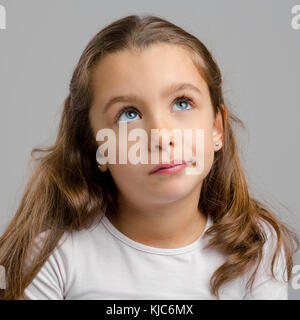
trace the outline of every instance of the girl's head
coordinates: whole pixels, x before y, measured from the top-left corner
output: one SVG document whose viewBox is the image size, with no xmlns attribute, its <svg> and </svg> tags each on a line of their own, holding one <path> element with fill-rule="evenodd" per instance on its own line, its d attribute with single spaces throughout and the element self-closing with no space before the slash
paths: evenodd
<svg viewBox="0 0 300 320">
<path fill-rule="evenodd" d="M 199 186 L 210 170 L 214 159 L 214 152 L 221 148 L 222 120 L 221 106 L 213 106 L 211 99 L 208 85 L 199 71 L 201 67 L 193 57 L 192 49 L 185 48 L 182 44 L 162 42 L 158 36 L 155 42 L 147 43 L 149 35 L 145 34 L 143 45 L 133 39 L 128 48 L 112 53 L 101 59 L 93 69 L 90 79 L 91 83 L 92 101 L 89 111 L 89 120 L 95 137 L 98 130 L 105 128 L 112 129 L 116 138 L 116 158 L 119 159 L 119 144 L 123 143 L 118 138 L 120 133 L 119 124 L 126 123 L 128 136 L 135 129 L 143 129 L 148 138 L 140 151 L 148 155 L 146 164 L 137 163 L 111 164 L 103 165 L 102 170 L 109 170 L 112 177 L 119 191 L 119 197 L 123 196 L 132 203 L 141 207 L 147 204 L 168 203 L 183 197 Z M 166 129 L 167 136 L 172 130 L 179 129 L 181 133 L 185 129 L 190 129 L 194 136 L 192 140 L 192 152 L 196 155 L 196 140 L 195 133 L 198 128 L 204 129 L 204 169 L 201 174 L 193 175 L 187 175 L 182 171 L 176 175 L 160 176 L 151 174 L 156 165 L 151 163 L 151 156 L 154 152 L 151 148 L 151 133 L 153 129 Z M 173 136 L 170 136 L 170 158 L 177 158 L 174 152 L 176 142 Z M 159 156 L 167 156 L 168 152 L 167 148 L 160 145 Z M 128 141 L 126 153 L 128 154 L 137 141 Z"/>
<path fill-rule="evenodd" d="M 47 153 L 40 157 L 16 214 L 0 241 L 0 264 L 5 265 L 8 278 L 7 288 L 4 297 L 10 299 L 22 296 L 25 288 L 32 280 L 55 247 L 64 232 L 86 228 L 101 216 L 100 212 L 107 214 L 117 213 L 119 201 L 123 196 L 137 205 L 141 203 L 156 204 L 169 203 L 185 196 L 197 186 L 202 187 L 198 205 L 200 210 L 212 216 L 214 223 L 207 233 L 213 236 L 208 247 L 218 248 L 227 255 L 227 259 L 211 278 L 211 292 L 217 296 L 220 286 L 242 274 L 261 259 L 262 249 L 265 239 L 260 227 L 260 221 L 265 220 L 273 226 L 278 236 L 278 243 L 285 246 L 288 274 L 290 278 L 292 265 L 292 233 L 265 207 L 249 195 L 246 181 L 238 156 L 231 122 L 243 123 L 228 111 L 222 95 L 222 78 L 217 63 L 201 41 L 172 23 L 158 17 L 150 16 L 139 17 L 134 15 L 118 20 L 101 30 L 89 43 L 82 54 L 71 79 L 69 94 L 65 101 L 58 135 L 54 145 L 46 149 L 33 149 Z M 96 159 L 96 151 L 101 142 L 96 142 L 96 132 L 105 127 L 115 131 L 118 138 L 118 121 L 127 121 L 128 133 L 135 128 L 141 128 L 147 132 L 150 140 L 150 129 L 204 129 L 204 169 L 200 175 L 187 175 L 181 174 L 165 177 L 149 175 L 149 171 L 153 169 L 153 164 L 108 164 L 100 171 Z M 26 269 L 25 261 L 37 236 L 45 230 L 49 230 L 42 250 Z M 108 101 L 117 96 L 127 96 L 126 100 L 115 99 L 115 103 L 108 106 Z M 152 152 L 148 143 L 148 156 Z M 254 273 L 249 284 L 254 281 Z M 123 106 L 131 107 L 124 111 Z M 172 142 L 171 153 L 174 147 Z"/>
<path fill-rule="evenodd" d="M 222 78 L 219 68 L 208 50 L 198 39 L 176 26 L 162 19 L 151 16 L 142 17 L 130 16 L 114 22 L 99 32 L 89 43 L 83 53 L 73 75 L 70 88 L 70 95 L 67 101 L 66 121 L 74 119 L 75 123 L 70 122 L 69 127 L 78 133 L 88 146 L 84 154 L 81 139 L 74 139 L 74 149 L 80 151 L 93 170 L 90 174 L 99 186 L 98 177 L 99 177 L 105 193 L 112 196 L 105 196 L 104 201 L 109 208 L 110 214 L 114 213 L 121 197 L 126 197 L 127 201 L 156 204 L 168 203 L 186 195 L 197 186 L 201 186 L 214 164 L 214 168 L 224 173 L 231 168 L 223 166 L 235 153 L 235 145 L 229 119 L 241 122 L 226 110 L 222 93 Z M 201 175 L 185 175 L 183 171 L 180 175 L 164 177 L 149 174 L 155 166 L 150 164 L 151 144 L 151 129 L 166 129 L 170 131 L 174 129 L 193 129 L 193 154 L 195 154 L 195 132 L 198 127 L 204 130 L 204 168 Z M 102 142 L 96 143 L 96 133 L 103 128 L 113 129 L 117 138 L 117 160 L 119 147 L 119 122 L 127 121 L 128 133 L 137 127 L 148 133 L 148 164 L 110 164 L 103 166 L 104 175 L 99 171 L 95 157 L 97 148 Z M 176 158 L 173 152 L 174 144 L 171 136 L 170 158 Z M 74 112 L 73 108 L 80 108 L 84 121 Z M 128 151 L 135 142 L 128 142 L 127 149 Z M 168 151 L 161 149 L 160 157 Z M 68 131 L 71 136 L 77 135 Z"/>
</svg>

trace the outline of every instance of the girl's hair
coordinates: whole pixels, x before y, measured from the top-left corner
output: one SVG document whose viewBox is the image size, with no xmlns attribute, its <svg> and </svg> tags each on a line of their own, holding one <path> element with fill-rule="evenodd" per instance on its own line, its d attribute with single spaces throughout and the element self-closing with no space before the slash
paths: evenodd
<svg viewBox="0 0 300 320">
<path fill-rule="evenodd" d="M 273 264 L 283 244 L 289 281 L 293 264 L 293 255 L 300 245 L 295 234 L 276 218 L 274 214 L 260 202 L 250 197 L 245 176 L 238 156 L 236 143 L 232 127 L 232 121 L 243 126 L 242 121 L 230 113 L 224 102 L 222 90 L 222 77 L 219 67 L 209 51 L 197 38 L 175 25 L 157 16 L 146 15 L 142 16 L 131 15 L 113 22 L 97 33 L 84 50 L 74 71 L 70 82 L 69 93 L 65 100 L 57 137 L 54 145 L 47 148 L 34 148 L 31 153 L 34 169 L 15 215 L 0 239 L 0 265 L 5 266 L 7 279 L 6 290 L 2 291 L 1 299 L 26 299 L 24 291 L 37 274 L 52 252 L 65 232 L 87 228 L 104 214 L 116 212 L 118 207 L 118 190 L 108 169 L 104 174 L 97 167 L 96 156 L 97 144 L 89 122 L 88 116 L 93 96 L 91 78 L 94 69 L 104 56 L 124 50 L 143 50 L 154 44 L 164 43 L 178 45 L 186 49 L 208 86 L 214 113 L 221 112 L 223 124 L 223 148 L 216 152 L 212 168 L 204 180 L 199 201 L 199 209 L 212 216 L 214 223 L 206 233 L 214 235 L 207 246 L 225 252 L 225 262 L 215 271 L 210 280 L 212 294 L 219 298 L 218 293 L 220 286 L 243 274 L 252 266 L 256 267 L 246 286 L 252 286 L 262 256 L 266 235 L 261 227 L 261 222 L 267 222 L 276 230 L 277 244 L 271 267 L 273 276 Z M 25 262 L 35 243 L 35 239 L 46 230 L 44 244 L 29 266 Z M 293 238 L 298 246 L 294 251 Z M 45 153 L 36 158 L 35 153 Z"/>
</svg>

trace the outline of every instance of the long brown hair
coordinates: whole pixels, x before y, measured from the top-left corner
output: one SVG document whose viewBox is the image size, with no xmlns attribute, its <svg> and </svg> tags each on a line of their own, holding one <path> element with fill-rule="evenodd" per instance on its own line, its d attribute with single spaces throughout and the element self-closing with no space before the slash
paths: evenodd
<svg viewBox="0 0 300 320">
<path fill-rule="evenodd" d="M 58 133 L 55 143 L 47 148 L 36 148 L 32 150 L 33 169 L 22 199 L 14 217 L 0 239 L 0 265 L 5 266 L 7 278 L 7 287 L 2 293 L 2 299 L 26 299 L 24 291 L 34 278 L 56 246 L 64 233 L 87 228 L 100 217 L 100 213 L 116 212 L 118 205 L 118 191 L 108 170 L 103 173 L 98 169 L 95 157 L 97 146 L 89 121 L 88 116 L 93 94 L 91 88 L 91 74 L 95 66 L 105 55 L 127 49 L 142 50 L 155 43 L 168 43 L 181 46 L 187 50 L 208 86 L 215 115 L 220 110 L 223 120 L 223 147 L 215 155 L 213 166 L 203 182 L 199 204 L 201 211 L 211 215 L 214 223 L 207 233 L 213 235 L 208 246 L 222 250 L 226 255 L 226 260 L 214 273 L 210 280 L 211 292 L 219 299 L 218 291 L 221 285 L 241 275 L 252 266 L 258 266 L 262 258 L 262 249 L 267 237 L 260 226 L 260 221 L 265 221 L 273 227 L 277 236 L 277 246 L 272 262 L 272 266 L 283 244 L 284 248 L 289 281 L 293 264 L 294 240 L 299 248 L 299 242 L 294 232 L 290 230 L 263 204 L 249 196 L 247 182 L 238 155 L 232 126 L 233 122 L 243 125 L 241 121 L 228 110 L 223 99 L 221 72 L 214 58 L 201 41 L 179 27 L 159 17 L 147 15 L 143 16 L 131 15 L 113 22 L 95 35 L 84 50 L 74 71 L 70 82 L 69 93 L 65 100 Z M 33 261 L 25 269 L 27 256 L 33 247 L 35 239 L 47 229 L 43 245 Z M 252 287 L 257 268 L 247 284 Z"/>
</svg>

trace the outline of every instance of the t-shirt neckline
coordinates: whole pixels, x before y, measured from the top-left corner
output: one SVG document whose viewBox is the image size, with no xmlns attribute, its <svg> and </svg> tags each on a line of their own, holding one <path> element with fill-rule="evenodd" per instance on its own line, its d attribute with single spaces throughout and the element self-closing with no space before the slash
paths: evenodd
<svg viewBox="0 0 300 320">
<path fill-rule="evenodd" d="M 161 248 L 149 246 L 136 241 L 130 238 L 117 229 L 109 220 L 106 215 L 103 215 L 101 222 L 113 236 L 127 245 L 138 250 L 150 253 L 164 255 L 174 255 L 186 253 L 191 251 L 197 248 L 202 244 L 205 231 L 212 225 L 212 220 L 209 214 L 207 216 L 206 224 L 200 236 L 196 240 L 189 244 L 185 246 L 178 248 Z"/>
</svg>

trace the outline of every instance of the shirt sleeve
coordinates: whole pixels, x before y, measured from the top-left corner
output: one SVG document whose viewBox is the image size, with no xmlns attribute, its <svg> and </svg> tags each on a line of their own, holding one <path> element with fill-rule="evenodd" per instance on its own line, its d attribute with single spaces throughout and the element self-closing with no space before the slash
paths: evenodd
<svg viewBox="0 0 300 320">
<path fill-rule="evenodd" d="M 47 260 L 31 283 L 26 288 L 24 292 L 28 300 L 64 300 L 65 294 L 67 288 L 67 284 L 70 276 L 70 271 L 72 255 L 72 240 L 64 234 L 64 236 L 60 239 L 59 244 L 63 241 L 62 245 L 57 246 Z"/>
<path fill-rule="evenodd" d="M 285 255 L 283 246 L 282 246 L 279 254 L 276 258 L 274 265 L 274 271 L 275 279 L 271 273 L 271 266 L 273 255 L 275 252 L 277 242 L 277 238 L 275 230 L 271 227 L 269 225 L 266 229 L 267 240 L 266 241 L 263 248 L 263 257 L 260 266 L 259 266 L 253 286 L 252 291 L 247 291 L 243 298 L 245 300 L 288 300 L 288 281 L 286 263 Z"/>
</svg>

